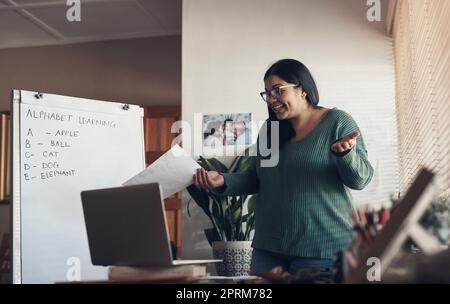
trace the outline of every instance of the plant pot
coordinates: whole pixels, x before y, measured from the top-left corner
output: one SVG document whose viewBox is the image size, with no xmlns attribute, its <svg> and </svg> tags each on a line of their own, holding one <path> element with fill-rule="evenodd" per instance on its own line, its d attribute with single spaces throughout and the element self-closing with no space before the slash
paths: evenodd
<svg viewBox="0 0 450 304">
<path fill-rule="evenodd" d="M 213 250 L 213 255 L 214 259 L 222 259 L 223 262 L 215 264 L 218 275 L 223 276 L 240 276 L 249 275 L 250 271 L 251 258 L 252 254 L 251 241 L 237 241 L 225 242 L 221 241 L 219 242 L 213 242 L 212 246 Z"/>
</svg>

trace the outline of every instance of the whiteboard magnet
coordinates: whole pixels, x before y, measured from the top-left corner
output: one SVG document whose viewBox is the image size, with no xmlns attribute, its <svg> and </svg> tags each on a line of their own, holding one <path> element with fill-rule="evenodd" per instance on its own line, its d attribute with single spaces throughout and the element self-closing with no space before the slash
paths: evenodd
<svg viewBox="0 0 450 304">
<path fill-rule="evenodd" d="M 38 93 L 34 95 L 36 99 L 42 99 L 43 98 L 43 94 L 42 93 Z"/>
<path fill-rule="evenodd" d="M 130 106 L 128 104 L 124 104 L 126 105 L 123 105 L 122 109 L 123 107 L 123 110 L 129 110 Z"/>
</svg>

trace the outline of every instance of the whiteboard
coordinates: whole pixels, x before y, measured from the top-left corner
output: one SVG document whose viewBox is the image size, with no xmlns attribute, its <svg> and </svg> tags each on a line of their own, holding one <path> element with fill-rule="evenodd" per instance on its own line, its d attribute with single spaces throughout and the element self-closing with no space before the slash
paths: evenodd
<svg viewBox="0 0 450 304">
<path fill-rule="evenodd" d="M 26 91 L 14 90 L 12 100 L 12 141 L 13 187 L 12 191 L 13 245 L 13 283 L 50 283 L 79 280 L 107 279 L 107 271 L 105 267 L 93 266 L 91 262 L 80 196 L 80 191 L 85 190 L 118 186 L 145 168 L 143 125 L 143 109 L 138 106 Z"/>
</svg>

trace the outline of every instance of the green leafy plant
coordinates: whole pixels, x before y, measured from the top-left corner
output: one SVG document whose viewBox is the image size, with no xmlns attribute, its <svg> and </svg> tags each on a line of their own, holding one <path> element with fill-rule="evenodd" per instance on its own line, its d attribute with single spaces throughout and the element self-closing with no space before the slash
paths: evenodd
<svg viewBox="0 0 450 304">
<path fill-rule="evenodd" d="M 247 195 L 239 196 L 221 196 L 197 187 L 191 184 L 187 189 L 192 198 L 195 202 L 204 212 L 211 222 L 213 227 L 204 230 L 206 238 L 211 245 L 216 241 L 245 241 L 250 240 L 251 233 L 254 229 L 254 220 L 256 195 L 249 197 Z M 206 159 L 202 157 L 197 161 L 201 167 L 208 171 L 213 170 L 222 173 L 238 173 L 246 171 L 251 164 L 251 157 L 245 154 L 235 158 L 228 169 L 222 162 L 215 158 Z M 189 205 L 191 200 L 188 201 L 188 213 L 190 216 Z"/>
<path fill-rule="evenodd" d="M 443 197 L 436 197 L 432 202 L 430 206 L 425 213 L 421 219 L 420 223 L 430 232 L 438 237 L 439 241 L 444 244 L 450 244 L 450 200 Z"/>
<path fill-rule="evenodd" d="M 440 242 L 445 245 L 450 245 L 450 199 L 443 197 L 435 197 L 432 201 L 420 220 L 420 223 L 428 232 L 437 237 Z M 405 250 L 410 251 L 416 252 L 418 248 L 414 242 L 409 238 L 405 243 L 403 247 Z M 398 204 L 402 200 L 390 198 L 393 204 L 393 211 Z"/>
</svg>

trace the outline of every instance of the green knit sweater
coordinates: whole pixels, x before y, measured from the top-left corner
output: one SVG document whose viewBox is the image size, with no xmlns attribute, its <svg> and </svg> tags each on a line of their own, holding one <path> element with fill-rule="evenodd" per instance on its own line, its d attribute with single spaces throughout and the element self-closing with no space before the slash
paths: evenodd
<svg viewBox="0 0 450 304">
<path fill-rule="evenodd" d="M 364 142 L 361 136 L 357 139 L 357 145 L 348 153 L 343 156 L 337 156 L 330 149 L 333 142 L 355 131 L 360 131 L 354 119 L 344 111 L 335 108 L 330 110 L 315 128 L 301 141 L 287 143 L 280 151 L 278 164 L 274 167 L 262 167 L 259 157 L 253 157 L 253 165 L 245 173 L 224 174 L 225 185 L 220 192 L 222 195 L 233 196 L 258 193 L 255 214 L 255 233 L 252 246 L 256 248 L 292 256 L 318 258 L 331 258 L 340 250 L 348 247 L 352 239 L 352 226 L 350 215 L 353 210 L 352 198 L 348 188 L 361 190 L 369 183 L 373 175 L 373 169 L 368 160 Z"/>
</svg>

